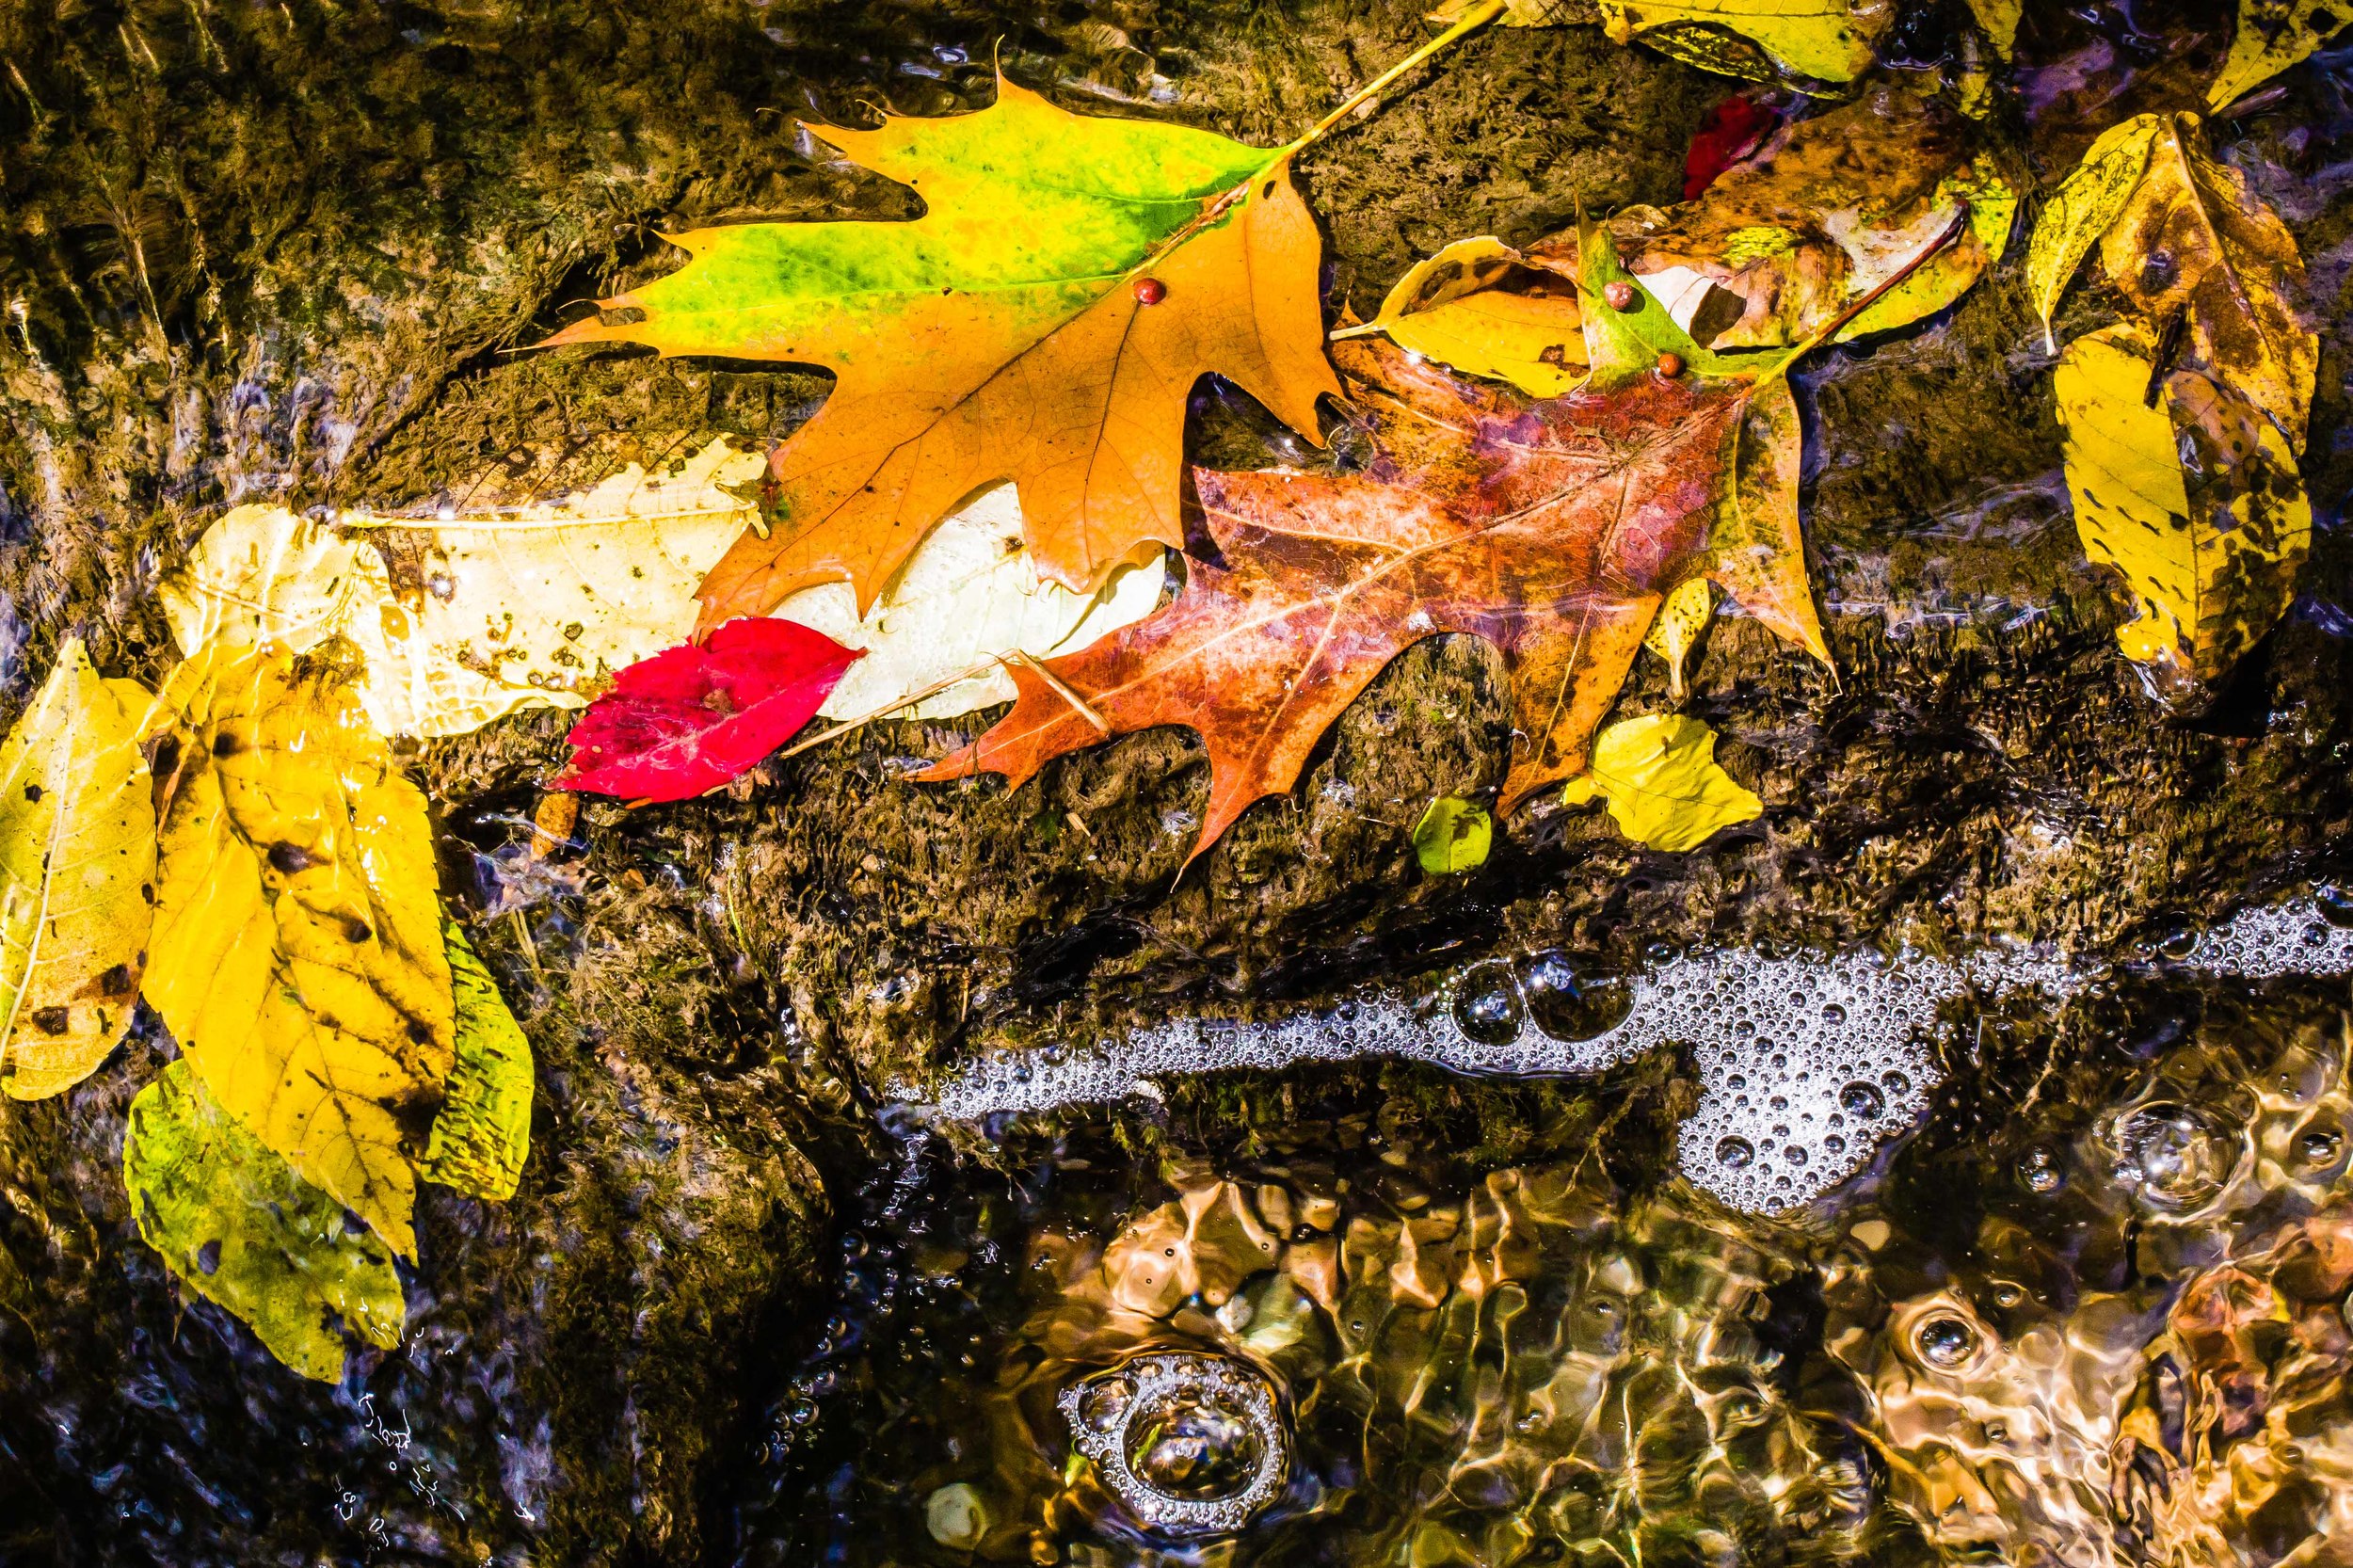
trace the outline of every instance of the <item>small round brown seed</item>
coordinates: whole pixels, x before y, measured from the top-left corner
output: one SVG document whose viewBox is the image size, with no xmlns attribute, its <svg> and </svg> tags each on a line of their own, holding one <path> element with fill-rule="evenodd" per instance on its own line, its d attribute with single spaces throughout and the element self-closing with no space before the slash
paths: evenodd
<svg viewBox="0 0 2353 1568">
<path fill-rule="evenodd" d="M 1132 291 L 1135 298 L 1140 304 L 1147 306 L 1157 304 L 1166 296 L 1166 287 L 1160 280 L 1148 277 L 1136 279 L 1132 286 Z"/>
<path fill-rule="evenodd" d="M 1611 308 L 1622 312 L 1633 310 L 1640 301 L 1640 293 L 1632 283 L 1621 280 L 1609 282 L 1602 292 L 1605 300 Z"/>
<path fill-rule="evenodd" d="M 1665 378 L 1672 379 L 1680 376 L 1685 368 L 1684 361 L 1681 356 L 1671 351 L 1660 353 L 1657 362 L 1657 369 L 1659 376 Z"/>
</svg>

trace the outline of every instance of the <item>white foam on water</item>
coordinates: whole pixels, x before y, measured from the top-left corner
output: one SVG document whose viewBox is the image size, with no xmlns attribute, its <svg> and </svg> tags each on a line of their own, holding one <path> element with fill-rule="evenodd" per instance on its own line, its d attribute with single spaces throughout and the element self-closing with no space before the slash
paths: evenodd
<svg viewBox="0 0 2353 1568">
<path fill-rule="evenodd" d="M 1917 1123 L 1938 1080 L 1933 1053 L 1940 1004 L 1973 987 L 1988 995 L 2031 987 L 2056 1000 L 2080 987 L 2086 977 L 2043 949 L 1988 948 L 1956 962 L 1861 952 L 1831 957 L 1768 958 L 1737 949 L 1680 958 L 1625 983 L 1632 1002 L 1621 1022 L 1583 1041 L 1549 1035 L 1529 1014 L 1526 970 L 1495 959 L 1471 967 L 1436 996 L 1417 1002 L 1380 991 L 1326 1009 L 1267 1021 L 1174 1019 L 1090 1046 L 993 1052 L 936 1083 L 927 1109 L 947 1119 L 967 1120 L 1160 1095 L 1153 1078 L 1241 1068 L 1268 1070 L 1375 1055 L 1433 1064 L 1458 1072 L 1504 1076 L 1592 1075 L 1668 1044 L 1689 1047 L 1703 1081 L 1700 1103 L 1679 1131 L 1679 1164 L 1689 1178 L 1731 1206 L 1757 1213 L 1785 1209 L 1812 1200 L 1864 1167 L 1883 1141 Z M 2200 937 L 2181 965 L 2246 978 L 2353 972 L 2353 931 L 2328 924 L 2307 901 L 2244 913 Z"/>
</svg>

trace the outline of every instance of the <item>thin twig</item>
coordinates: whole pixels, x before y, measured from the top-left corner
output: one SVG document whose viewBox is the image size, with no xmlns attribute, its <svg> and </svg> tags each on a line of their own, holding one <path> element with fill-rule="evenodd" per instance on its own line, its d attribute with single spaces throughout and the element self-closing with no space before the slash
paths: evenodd
<svg viewBox="0 0 2353 1568">
<path fill-rule="evenodd" d="M 796 755 L 904 709 L 914 706 L 964 681 L 987 673 L 992 664 L 983 663 L 937 681 L 915 694 L 895 699 L 889 704 L 850 720 L 838 723 L 818 734 L 777 752 L 773 760 L 779 760 Z"/>
<path fill-rule="evenodd" d="M 1016 648 L 1009 657 L 1018 662 L 1043 680 L 1102 736 L 1108 738 L 1112 732 L 1111 725 L 1073 689 L 1042 662 Z"/>
</svg>

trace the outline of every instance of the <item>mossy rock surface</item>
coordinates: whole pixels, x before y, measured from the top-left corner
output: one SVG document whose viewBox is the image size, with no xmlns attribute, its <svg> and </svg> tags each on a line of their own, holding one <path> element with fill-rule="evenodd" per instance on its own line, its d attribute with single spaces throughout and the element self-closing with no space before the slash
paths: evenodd
<svg viewBox="0 0 2353 1568">
<path fill-rule="evenodd" d="M 75 1093 L 0 1112 L 0 1556 L 13 1561 L 694 1563 L 728 1549 L 733 1484 L 775 1386 L 846 1283 L 832 1220 L 888 1166 L 879 1108 L 898 1084 L 1015 1034 L 1089 1036 L 1177 1010 L 1281 1006 L 1501 951 L 1559 946 L 1619 969 L 1663 944 L 1961 947 L 2016 936 L 2091 953 L 2345 870 L 2353 830 L 2346 548 L 2333 525 L 2319 533 L 2303 599 L 2202 722 L 2169 723 L 2114 648 L 2120 596 L 2082 562 L 2059 481 L 2057 428 L 2014 248 L 1999 271 L 1927 328 L 1805 368 L 1809 534 L 1836 677 L 1738 618 L 1719 623 L 1697 662 L 1691 705 L 1766 814 L 1685 856 L 1627 845 L 1599 811 L 1533 810 L 1475 873 L 1425 877 L 1409 836 L 1428 800 L 1498 783 L 1511 736 L 1499 663 L 1469 640 L 1418 645 L 1344 715 L 1291 795 L 1260 805 L 1189 869 L 1208 769 L 1189 733 L 1159 729 L 1062 761 L 1022 789 L 910 781 L 984 722 L 883 724 L 766 769 L 730 794 L 672 808 L 584 809 L 576 891 L 493 917 L 487 902 L 561 747 L 563 714 L 523 714 L 410 757 L 438 810 L 447 887 L 529 1033 L 539 1068 L 532 1160 L 510 1205 L 430 1196 L 403 1350 L 357 1359 L 340 1389 L 299 1383 L 215 1308 L 184 1299 L 136 1236 L 119 1176 L 124 1108 L 172 1052 L 152 1020 Z M 208 523 L 236 502 L 407 508 L 499 486 L 550 493 L 727 436 L 775 441 L 822 402 L 821 375 L 611 350 L 514 354 L 600 296 L 674 265 L 663 232 L 741 219 L 908 216 L 908 194 L 826 157 L 795 120 L 952 112 L 988 101 L 992 63 L 1078 111 L 1151 112 L 1272 145 L 1427 35 L 1413 3 L 796 6 L 117 2 L 0 9 L 0 668 L 12 718 L 64 636 L 81 634 L 105 672 L 154 680 L 175 659 L 153 592 Z M 1303 186 L 1327 227 L 1331 296 L 1366 312 L 1412 262 L 1452 237 L 1537 238 L 1586 210 L 1676 199 L 1690 135 L 1728 84 L 1579 26 L 1475 36 L 1417 88 L 1301 159 Z M 2347 488 L 2345 266 L 2315 264 L 2327 337 L 2306 478 L 2329 520 Z M 2297 190 L 2290 152 L 2263 122 L 2221 132 L 2315 259 L 2342 253 L 2353 198 Z M 1301 459 L 1262 409 L 1213 382 L 1195 396 L 1193 451 L 1213 466 Z M 1517 1115 L 1583 1129 L 1591 1111 L 1403 1075 L 1509 1154 Z M 1184 1114 L 1227 1143 L 1265 1109 L 1210 1086 L 1179 1096 Z M 1666 707 L 1664 670 L 1646 659 L 1620 712 Z"/>
</svg>

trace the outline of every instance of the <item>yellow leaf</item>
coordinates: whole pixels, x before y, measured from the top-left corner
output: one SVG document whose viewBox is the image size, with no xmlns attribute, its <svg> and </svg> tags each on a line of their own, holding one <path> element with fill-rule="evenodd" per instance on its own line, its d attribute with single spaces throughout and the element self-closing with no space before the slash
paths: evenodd
<svg viewBox="0 0 2353 1568">
<path fill-rule="evenodd" d="M 1535 396 L 1561 396 L 1583 380 L 1587 358 L 1580 308 L 1572 287 L 1562 284 L 1559 293 L 1525 292 L 1548 280 L 1546 275 L 1525 266 L 1518 252 L 1491 235 L 1454 242 L 1411 269 L 1390 292 L 1372 323 L 1353 331 L 1379 328 L 1400 346 L 1465 374 L 1502 379 Z"/>
<path fill-rule="evenodd" d="M 213 645 L 173 673 L 163 697 L 175 721 L 168 743 L 157 903 L 145 992 L 216 1100 L 304 1176 L 361 1216 L 403 1256 L 415 1256 L 411 1218 L 415 1174 L 454 1060 L 452 980 L 442 943 L 433 848 L 424 796 L 404 778 L 352 693 L 337 642 L 297 658 L 280 646 Z"/>
<path fill-rule="evenodd" d="M 135 1098 L 129 1111 L 123 1154 L 124 1181 L 140 1234 L 185 1286 L 244 1320 L 277 1359 L 303 1376 L 332 1383 L 343 1375 L 346 1330 L 383 1349 L 396 1347 L 405 1322 L 405 1296 L 390 1255 L 376 1238 L 347 1228 L 343 1205 L 298 1176 L 216 1102 L 188 1061 L 174 1061 Z"/>
<path fill-rule="evenodd" d="M 2016 34 L 2023 15 L 2023 0 L 1968 0 L 1968 7 L 1978 27 L 2002 59 L 2008 61 L 2012 57 Z"/>
<path fill-rule="evenodd" d="M 2147 666 L 2160 694 L 2181 702 L 2219 679 L 2291 602 L 2295 575 L 2310 546 L 2311 514 L 2293 454 L 2272 421 L 2227 383 L 2195 370 L 2174 370 L 2163 379 L 2156 407 L 2148 405 L 2153 346 L 2139 328 L 2126 323 L 2070 343 L 2054 378 L 2065 442 L 2066 476 L 2080 537 L 2089 558 L 2117 567 L 2138 600 L 2140 616 L 2118 633 L 2126 655 Z"/>
<path fill-rule="evenodd" d="M 1722 828 L 1760 816 L 1762 802 L 1713 760 L 1715 732 L 1704 723 L 1681 715 L 1658 714 L 1627 719 L 1603 728 L 1595 739 L 1589 771 L 1563 786 L 1563 803 L 1574 806 L 1606 796 L 1609 813 L 1625 837 L 1661 851 L 1681 852 L 1694 847 Z"/>
<path fill-rule="evenodd" d="M 2112 127 L 2098 138 L 2055 193 L 2037 222 L 2028 246 L 2026 275 L 2029 295 L 2045 328 L 2047 346 L 2055 353 L 2057 345 L 2051 336 L 2051 321 L 2057 301 L 2092 248 L 2121 213 L 2148 167 L 2151 148 L 2161 123 L 2160 116 L 2141 115 Z"/>
<path fill-rule="evenodd" d="M 2134 306 L 2153 337 L 2161 337 L 2178 316 L 2187 321 L 2182 357 L 2224 378 L 2269 417 L 2297 454 L 2302 449 L 2318 363 L 2318 341 L 2302 309 L 2307 277 L 2295 239 L 2277 214 L 2256 198 L 2240 172 L 2207 156 L 2200 117 L 2181 113 L 2158 126 L 2140 184 L 2100 240 L 2102 265 L 2116 287 Z"/>
<path fill-rule="evenodd" d="M 2353 18 L 2353 12 L 2340 0 L 2241 0 L 2231 53 L 2207 96 L 2208 106 L 2216 111 L 2227 106 L 2267 79 L 2311 56 L 2325 40 Z"/>
<path fill-rule="evenodd" d="M 649 475 L 637 464 L 572 497 L 497 513 L 435 520 L 349 518 L 342 530 L 307 520 L 279 506 L 241 505 L 216 522 L 163 594 L 167 616 L 184 653 L 216 641 L 275 642 L 299 653 L 334 635 L 353 643 L 366 663 L 356 696 L 383 734 L 460 735 L 520 708 L 585 706 L 584 688 L 624 666 L 688 640 L 696 619 L 695 589 L 759 513 L 732 490 L 764 472 L 763 458 L 715 440 L 675 473 Z M 828 584 L 788 598 L 775 612 L 869 651 L 820 711 L 826 717 L 855 717 L 1014 649 L 1042 655 L 1082 645 L 1151 611 L 1160 592 L 1159 565 L 1122 571 L 1096 595 L 1080 595 L 1039 577 L 1026 550 L 1007 549 L 1022 528 L 1012 488 L 998 488 L 941 523 L 863 621 L 846 586 Z M 950 716 L 1013 696 L 1010 680 L 994 669 L 920 704 L 918 717 Z"/>
<path fill-rule="evenodd" d="M 455 1013 L 455 1062 L 420 1174 L 425 1178 L 485 1199 L 502 1201 L 514 1195 L 527 1153 L 534 1079 L 530 1046 L 497 988 L 496 983 L 455 921 L 445 923 L 446 951 L 453 980 Z"/>
<path fill-rule="evenodd" d="M 1598 0 L 1606 29 L 1615 42 L 1639 40 L 1702 69 L 1754 79 L 1771 80 L 1787 73 L 1815 82 L 1837 84 L 1851 80 L 1873 63 L 1875 43 L 1895 19 L 1892 0 Z"/>
<path fill-rule="evenodd" d="M 136 681 L 100 679 L 78 638 L 68 638 L 49 677 L 0 749 L 0 983 L 8 992 L 7 1023 L 0 1031 L 0 1085 L 12 1098 L 32 1099 L 58 1094 L 93 1072 L 125 1032 L 134 1011 L 152 916 L 155 825 L 149 769 L 136 743 L 152 699 Z"/>
<path fill-rule="evenodd" d="M 1714 616 L 1715 587 L 1706 577 L 1697 577 L 1687 580 L 1669 594 L 1644 640 L 1644 647 L 1669 664 L 1671 694 L 1679 701 L 1685 695 L 1684 664 L 1690 648 Z"/>
</svg>

